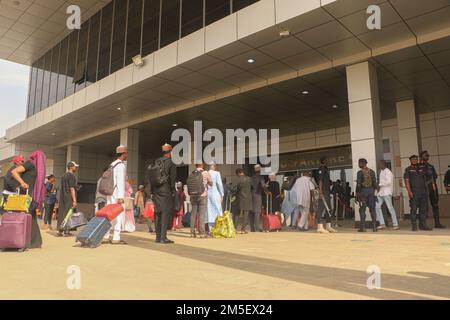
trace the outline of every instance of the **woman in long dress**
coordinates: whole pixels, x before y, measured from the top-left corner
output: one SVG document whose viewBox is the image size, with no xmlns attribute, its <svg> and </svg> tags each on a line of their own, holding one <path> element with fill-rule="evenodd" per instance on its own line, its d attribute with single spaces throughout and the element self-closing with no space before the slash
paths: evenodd
<svg viewBox="0 0 450 320">
<path fill-rule="evenodd" d="M 10 181 L 14 181 L 13 185 L 7 186 L 9 191 L 13 192 L 20 187 L 20 193 L 25 195 L 27 190 L 33 199 L 28 212 L 32 217 L 31 243 L 30 248 L 42 248 L 42 239 L 37 219 L 36 209 L 41 207 L 46 195 L 45 184 L 46 169 L 45 165 L 46 161 L 46 156 L 44 152 L 40 151 L 36 151 L 31 154 L 30 159 L 23 164 L 17 167 L 10 172 L 11 176 L 14 180 L 10 179 L 6 179 Z"/>
<path fill-rule="evenodd" d="M 224 196 L 224 192 L 221 175 L 217 170 L 217 167 L 215 163 L 211 163 L 209 173 L 213 182 L 212 186 L 208 187 L 208 193 L 207 216 L 207 222 L 209 229 L 209 233 L 211 233 L 212 228 L 214 225 L 217 217 L 222 215 L 222 201 Z"/>
</svg>

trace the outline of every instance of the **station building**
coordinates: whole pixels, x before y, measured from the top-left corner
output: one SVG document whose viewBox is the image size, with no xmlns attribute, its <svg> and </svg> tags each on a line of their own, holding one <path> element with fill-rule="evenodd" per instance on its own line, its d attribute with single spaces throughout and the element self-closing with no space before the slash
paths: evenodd
<svg viewBox="0 0 450 320">
<path fill-rule="evenodd" d="M 32 150 L 41 149 L 48 154 L 47 172 L 61 177 L 69 160 L 79 161 L 80 203 L 93 203 L 96 180 L 114 157 L 115 146 L 121 144 L 129 147 L 128 175 L 136 185 L 144 182 L 146 166 L 160 154 L 160 145 L 170 141 L 172 131 L 178 127 L 192 130 L 194 121 L 201 120 L 205 129 L 280 129 L 280 175 L 317 168 L 320 155 L 329 155 L 333 180 L 342 179 L 354 186 L 358 158 L 365 157 L 374 170 L 379 159 L 387 160 L 396 177 L 395 194 L 402 215 L 410 213 L 401 174 L 409 164 L 408 156 L 427 149 L 439 175 L 438 179 L 441 195 L 441 215 L 449 215 L 450 199 L 445 193 L 442 180 L 450 164 L 450 0 L 255 0 L 65 0 L 15 1 L 2 0 L 0 4 L 0 58 L 31 66 L 27 118 L 8 130 L 0 142 L 1 175 L 9 169 L 11 158 L 17 154 L 27 156 Z M 66 8 L 74 4 L 80 6 L 82 22 L 80 30 L 68 30 Z M 381 10 L 381 29 L 370 30 L 366 21 L 372 16 L 367 10 L 373 4 Z M 237 165 L 222 165 L 219 170 L 232 182 Z M 180 180 L 186 178 L 190 167 L 179 167 Z"/>
</svg>

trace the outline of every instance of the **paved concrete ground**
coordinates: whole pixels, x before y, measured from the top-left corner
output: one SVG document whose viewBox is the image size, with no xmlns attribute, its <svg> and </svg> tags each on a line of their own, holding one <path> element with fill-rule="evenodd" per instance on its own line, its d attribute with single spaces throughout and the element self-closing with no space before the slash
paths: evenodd
<svg viewBox="0 0 450 320">
<path fill-rule="evenodd" d="M 85 249 L 75 246 L 73 238 L 56 238 L 53 233 L 43 232 L 44 248 L 23 253 L 10 252 L 0 253 L 0 299 L 431 299 L 450 299 L 450 230 L 414 233 L 410 232 L 406 222 L 402 230 L 360 234 L 349 228 L 343 228 L 339 234 L 321 235 L 315 233 L 283 232 L 278 233 L 241 235 L 236 239 L 189 239 L 187 230 L 169 235 L 177 243 L 169 246 L 153 243 L 154 237 L 142 231 L 122 236 L 129 244 L 125 246 L 104 245 L 96 249 Z M 81 290 L 68 290 L 66 283 L 68 278 L 67 268 L 72 265 L 79 266 L 81 271 Z M 381 270 L 381 289 L 369 290 L 366 285 L 369 275 L 366 271 L 370 265 L 377 265 Z M 144 226 L 140 224 L 139 229 L 144 230 Z"/>
</svg>

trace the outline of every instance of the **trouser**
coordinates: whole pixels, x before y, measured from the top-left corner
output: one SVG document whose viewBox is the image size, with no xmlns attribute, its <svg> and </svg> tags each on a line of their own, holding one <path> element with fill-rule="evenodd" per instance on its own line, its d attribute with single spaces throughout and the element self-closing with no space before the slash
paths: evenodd
<svg viewBox="0 0 450 320">
<path fill-rule="evenodd" d="M 335 217 L 336 217 L 340 219 L 343 218 L 343 212 L 344 208 L 341 199 L 338 194 L 334 194 L 334 212 L 333 210 Z"/>
<path fill-rule="evenodd" d="M 154 221 L 149 218 L 145 218 L 145 220 L 149 230 L 149 232 L 154 232 L 156 230 L 156 226 Z"/>
<path fill-rule="evenodd" d="M 205 232 L 205 225 L 207 205 L 208 198 L 205 195 L 204 197 L 200 196 L 191 196 L 191 201 L 192 209 L 190 221 L 191 234 L 195 233 L 196 224 L 198 220 L 199 222 L 199 234 L 203 235 Z"/>
<path fill-rule="evenodd" d="M 437 189 L 435 190 L 434 191 L 431 185 L 429 188 L 428 194 L 433 213 L 433 217 L 435 220 L 439 220 L 439 213 L 440 215 L 439 208 L 439 194 Z"/>
<path fill-rule="evenodd" d="M 173 219 L 173 208 L 164 208 L 163 210 L 159 212 L 155 212 L 155 216 L 156 238 L 157 241 L 162 241 L 167 240 L 167 232 L 172 219 Z"/>
<path fill-rule="evenodd" d="M 250 218 L 250 222 L 251 232 L 254 232 L 261 231 L 261 220 L 260 218 L 261 214 L 260 212 L 256 213 L 255 212 L 251 212 L 249 216 Z"/>
<path fill-rule="evenodd" d="M 425 225 L 428 208 L 428 202 L 427 195 L 426 193 L 420 194 L 415 193 L 413 196 L 414 197 L 410 199 L 410 205 L 411 213 L 410 217 L 412 226 L 417 225 L 417 211 L 419 211 L 419 221 L 420 225 Z"/>
<path fill-rule="evenodd" d="M 309 229 L 308 220 L 310 212 L 310 207 L 300 206 L 299 205 L 300 212 L 300 216 L 301 214 L 300 220 L 298 224 L 298 227 L 301 229 Z"/>
<path fill-rule="evenodd" d="M 398 226 L 398 222 L 395 209 L 394 208 L 392 202 L 392 197 L 393 196 L 390 195 L 386 196 L 379 196 L 377 197 L 378 201 L 376 205 L 377 220 L 379 221 L 380 225 L 385 225 L 385 223 L 381 207 L 383 203 L 386 203 L 386 205 L 391 216 L 392 220 L 393 226 L 396 227 Z"/>
<path fill-rule="evenodd" d="M 45 209 L 44 224 L 49 225 L 51 225 L 52 221 L 53 212 L 54 210 L 55 205 L 54 203 L 52 204 L 47 204 L 45 205 Z"/>
<path fill-rule="evenodd" d="M 317 224 L 322 224 L 323 216 L 325 216 L 326 223 L 331 223 L 331 217 L 330 213 L 326 208 L 324 201 L 325 200 L 327 205 L 330 210 L 331 206 L 331 198 L 329 193 L 324 193 L 323 198 L 322 197 L 319 199 L 317 217 L 316 215 Z"/>
<path fill-rule="evenodd" d="M 241 229 L 242 232 L 246 232 L 249 218 L 250 211 L 246 210 L 241 210 L 239 215 L 237 215 L 236 220 L 234 223 L 236 230 L 238 229 L 239 220 L 240 216 L 242 216 L 242 220 Z"/>
<path fill-rule="evenodd" d="M 173 227 L 173 229 L 179 229 L 181 228 L 181 224 L 182 216 L 175 215 L 173 219 L 172 225 Z"/>
<path fill-rule="evenodd" d="M 300 214 L 300 206 L 299 206 L 295 208 L 291 214 L 291 227 L 297 227 L 298 223 L 298 219 Z"/>
<path fill-rule="evenodd" d="M 112 226 L 105 236 L 105 240 L 109 240 L 111 231 L 113 231 L 113 241 L 120 241 L 120 236 L 123 222 L 125 218 L 125 212 L 122 212 L 117 218 L 112 221 L 111 222 Z"/>
<path fill-rule="evenodd" d="M 375 190 L 372 188 L 362 188 L 359 193 L 360 199 L 359 197 L 360 202 L 361 202 L 359 211 L 362 225 L 363 226 L 365 225 L 366 217 L 366 209 L 369 208 L 370 213 L 372 221 L 375 225 L 377 221 L 376 217 L 375 200 Z"/>
</svg>

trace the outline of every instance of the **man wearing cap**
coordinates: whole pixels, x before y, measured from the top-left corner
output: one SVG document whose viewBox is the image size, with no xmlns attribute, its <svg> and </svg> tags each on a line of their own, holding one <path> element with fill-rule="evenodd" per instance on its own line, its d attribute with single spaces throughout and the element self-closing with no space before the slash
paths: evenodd
<svg viewBox="0 0 450 320">
<path fill-rule="evenodd" d="M 172 146 L 168 144 L 162 145 L 162 157 L 156 160 L 155 164 L 157 163 L 161 164 L 163 173 L 166 177 L 166 181 L 161 185 L 155 186 L 150 184 L 151 191 L 155 208 L 156 241 L 154 242 L 165 244 L 170 244 L 174 242 L 167 238 L 167 232 L 170 222 L 173 218 L 175 213 L 175 201 L 176 191 L 175 187 L 176 181 L 176 167 L 171 158 Z"/>
<path fill-rule="evenodd" d="M 319 196 L 318 207 L 316 216 L 317 228 L 317 232 L 323 234 L 335 233 L 338 231 L 331 227 L 331 213 L 329 210 L 331 207 L 331 180 L 329 168 L 327 167 L 328 163 L 328 159 L 325 155 L 320 158 L 320 166 L 317 172 L 318 177 L 319 191 Z M 326 224 L 324 229 L 323 223 L 323 219 L 324 215 Z"/>
<path fill-rule="evenodd" d="M 417 226 L 417 210 L 419 210 L 419 229 L 421 230 L 428 231 L 432 230 L 426 225 L 426 217 L 428 209 L 426 175 L 423 167 L 418 165 L 418 156 L 413 154 L 410 158 L 411 165 L 405 169 L 404 176 L 405 183 L 408 194 L 410 199 L 411 217 L 412 231 L 418 231 Z"/>
<path fill-rule="evenodd" d="M 107 204 L 120 204 L 124 207 L 124 211 L 119 215 L 111 222 L 112 226 L 110 231 L 106 234 L 104 238 L 104 242 L 109 241 L 110 237 L 111 229 L 113 232 L 113 238 L 111 242 L 113 244 L 126 244 L 126 242 L 120 239 L 123 221 L 125 218 L 125 208 L 124 203 L 125 203 L 126 177 L 126 169 L 127 171 L 126 163 L 128 156 L 128 152 L 127 147 L 123 146 L 116 147 L 116 153 L 117 159 L 109 165 L 113 168 L 113 176 L 115 189 L 112 195 L 107 197 Z"/>
<path fill-rule="evenodd" d="M 427 151 L 422 151 L 420 154 L 420 161 L 419 166 L 424 170 L 428 192 L 429 199 L 432 207 L 433 215 L 435 222 L 435 228 L 442 229 L 447 228 L 440 223 L 439 196 L 439 192 L 436 181 L 438 176 L 434 166 L 429 163 L 430 156 Z"/>
<path fill-rule="evenodd" d="M 61 181 L 61 185 L 59 197 L 59 205 L 57 225 L 57 236 L 69 236 L 70 234 L 69 230 L 64 230 L 61 226 L 68 213 L 70 209 L 77 207 L 77 197 L 76 193 L 77 187 L 77 180 L 75 174 L 77 171 L 79 166 L 75 161 L 70 161 L 67 165 L 68 170 L 63 176 Z"/>
</svg>

